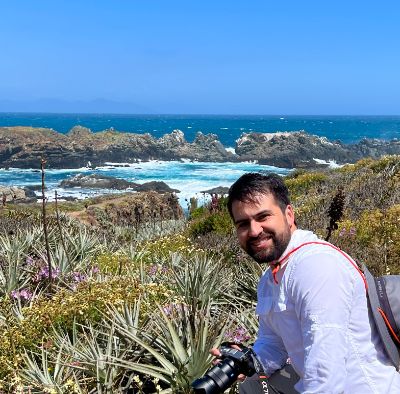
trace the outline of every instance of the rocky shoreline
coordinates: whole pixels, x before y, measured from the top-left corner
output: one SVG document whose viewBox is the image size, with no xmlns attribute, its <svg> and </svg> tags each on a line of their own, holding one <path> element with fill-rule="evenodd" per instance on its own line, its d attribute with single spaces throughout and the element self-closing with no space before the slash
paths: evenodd
<svg viewBox="0 0 400 394">
<path fill-rule="evenodd" d="M 46 168 L 78 168 L 90 166 L 94 167 L 101 166 L 108 162 L 123 163 L 134 163 L 139 161 L 160 160 L 170 161 L 181 160 L 212 162 L 231 162 L 254 161 L 263 164 L 285 168 L 316 167 L 320 161 L 333 161 L 339 164 L 352 163 L 362 158 L 369 157 L 376 159 L 384 155 L 400 154 L 400 141 L 396 139 L 390 141 L 374 139 L 364 139 L 355 144 L 347 144 L 308 134 L 304 131 L 265 133 L 245 133 L 236 141 L 235 154 L 225 148 L 215 134 L 203 134 L 199 131 L 192 143 L 186 141 L 182 131 L 176 130 L 157 139 L 147 133 L 143 134 L 128 133 L 110 130 L 95 133 L 86 127 L 75 126 L 65 135 L 48 128 L 16 127 L 0 127 L 0 168 L 39 168 L 42 156 L 47 160 Z"/>
</svg>

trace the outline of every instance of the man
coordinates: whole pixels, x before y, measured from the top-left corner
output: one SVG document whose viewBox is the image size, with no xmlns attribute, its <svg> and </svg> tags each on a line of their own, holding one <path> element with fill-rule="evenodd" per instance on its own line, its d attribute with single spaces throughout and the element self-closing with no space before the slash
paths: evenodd
<svg viewBox="0 0 400 394">
<path fill-rule="evenodd" d="M 256 312 L 259 317 L 259 331 L 254 349 L 268 376 L 283 367 L 288 357 L 300 379 L 294 388 L 301 393 L 331 393 L 364 394 L 400 393 L 400 375 L 391 364 L 376 330 L 373 320 L 369 318 L 365 286 L 362 277 L 350 257 L 332 245 L 319 239 L 313 232 L 297 229 L 294 212 L 289 200 L 288 191 L 281 178 L 275 174 L 265 175 L 250 173 L 242 176 L 229 189 L 228 208 L 235 225 L 238 240 L 242 248 L 259 263 L 268 263 L 271 269 L 265 271 L 258 284 L 258 300 Z M 215 348 L 212 354 L 219 355 Z"/>
</svg>

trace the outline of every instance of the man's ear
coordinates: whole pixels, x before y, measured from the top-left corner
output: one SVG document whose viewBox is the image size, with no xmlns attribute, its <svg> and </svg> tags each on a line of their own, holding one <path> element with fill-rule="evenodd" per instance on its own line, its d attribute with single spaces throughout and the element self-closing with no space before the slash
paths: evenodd
<svg viewBox="0 0 400 394">
<path fill-rule="evenodd" d="M 286 209 L 285 210 L 285 215 L 288 223 L 291 229 L 295 226 L 295 216 L 293 207 L 291 205 L 287 205 Z"/>
</svg>

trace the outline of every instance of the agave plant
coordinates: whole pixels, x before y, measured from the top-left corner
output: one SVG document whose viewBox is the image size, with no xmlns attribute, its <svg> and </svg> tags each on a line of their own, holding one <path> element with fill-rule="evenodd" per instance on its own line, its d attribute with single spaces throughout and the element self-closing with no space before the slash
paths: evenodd
<svg viewBox="0 0 400 394">
<path fill-rule="evenodd" d="M 60 328 L 55 328 L 53 334 L 48 342 L 48 346 L 42 346 L 41 354 L 25 353 L 23 357 L 24 367 L 19 373 L 19 377 L 24 386 L 39 390 L 32 392 L 77 393 L 112 393 L 117 392 L 124 374 L 120 367 L 111 362 L 112 358 L 119 357 L 124 358 L 125 347 L 121 345 L 120 339 L 116 336 L 113 326 L 99 325 L 95 328 L 89 323 L 86 327 L 75 322 L 71 331 L 67 332 Z"/>
<path fill-rule="evenodd" d="M 74 369 L 68 366 L 65 360 L 64 352 L 62 346 L 58 351 L 53 358 L 43 345 L 40 354 L 29 353 L 25 352 L 22 356 L 24 367 L 19 373 L 19 379 L 25 392 L 36 393 L 51 393 L 60 394 L 65 393 L 68 386 L 72 386 L 76 390 L 67 390 L 71 393 L 81 393 L 83 392 L 74 381 Z"/>
<path fill-rule="evenodd" d="M 96 252 L 100 250 L 102 243 L 98 236 L 91 234 L 83 227 L 79 227 L 78 232 L 65 232 L 64 234 L 66 241 L 67 249 L 66 253 L 67 253 L 71 261 L 88 262 L 93 256 Z"/>
<path fill-rule="evenodd" d="M 232 291 L 226 294 L 227 298 L 235 301 L 235 303 L 240 303 L 245 305 L 245 307 L 253 306 L 254 307 L 257 300 L 257 288 L 260 276 L 261 276 L 263 271 L 259 264 L 252 260 L 248 259 L 242 259 L 240 263 L 231 268 L 231 272 L 235 278 L 235 285 L 232 289 Z"/>
<path fill-rule="evenodd" d="M 226 319 L 220 319 L 212 313 L 210 303 L 204 307 L 193 310 L 183 304 L 178 304 L 168 308 L 159 306 L 152 317 L 152 321 L 146 327 L 139 330 L 126 320 L 116 319 L 112 321 L 118 333 L 127 342 L 136 343 L 147 355 L 146 357 L 136 358 L 132 360 L 115 357 L 112 362 L 126 369 L 156 378 L 170 386 L 164 392 L 171 392 L 190 393 L 190 383 L 196 378 L 202 375 L 210 367 L 211 357 L 209 350 L 213 347 L 218 346 L 222 340 L 226 326 Z"/>
<path fill-rule="evenodd" d="M 186 225 L 186 221 L 181 219 L 179 220 L 174 220 L 169 220 L 157 221 L 149 222 L 145 222 L 140 224 L 136 231 L 136 235 L 135 237 L 137 241 L 143 241 L 167 235 L 172 233 L 176 233 L 183 230 Z"/>
<path fill-rule="evenodd" d="M 0 291 L 2 295 L 9 294 L 14 290 L 23 287 L 28 283 L 29 279 L 25 266 L 27 252 L 30 250 L 37 240 L 39 236 L 35 230 L 24 233 L 18 230 L 14 235 L 4 235 L 0 236 Z"/>
<path fill-rule="evenodd" d="M 191 305 L 195 304 L 197 308 L 202 309 L 210 305 L 217 303 L 230 288 L 230 281 L 228 277 L 222 274 L 224 270 L 224 266 L 222 260 L 205 254 L 195 254 L 189 258 L 177 253 L 171 255 L 170 267 L 172 272 L 172 280 L 174 284 L 174 291 L 183 298 L 186 303 Z"/>
</svg>

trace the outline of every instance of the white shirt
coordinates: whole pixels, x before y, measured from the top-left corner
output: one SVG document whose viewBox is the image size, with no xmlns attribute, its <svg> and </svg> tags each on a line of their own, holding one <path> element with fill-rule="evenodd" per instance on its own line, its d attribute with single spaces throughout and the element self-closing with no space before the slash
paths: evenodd
<svg viewBox="0 0 400 394">
<path fill-rule="evenodd" d="M 254 348 L 268 375 L 283 366 L 288 356 L 300 379 L 295 387 L 298 392 L 310 394 L 315 393 L 375 394 L 400 393 L 400 375 L 391 364 L 384 350 L 372 318 L 369 319 L 365 285 L 360 274 L 343 255 L 331 247 L 323 245 L 305 245 L 291 255 L 287 263 L 278 272 L 276 277 L 278 284 L 274 283 L 270 268 L 264 273 L 258 286 L 258 300 L 256 312 L 259 316 L 259 333 Z M 284 255 L 305 242 L 320 241 L 312 232 L 297 229 L 293 234 Z"/>
</svg>

